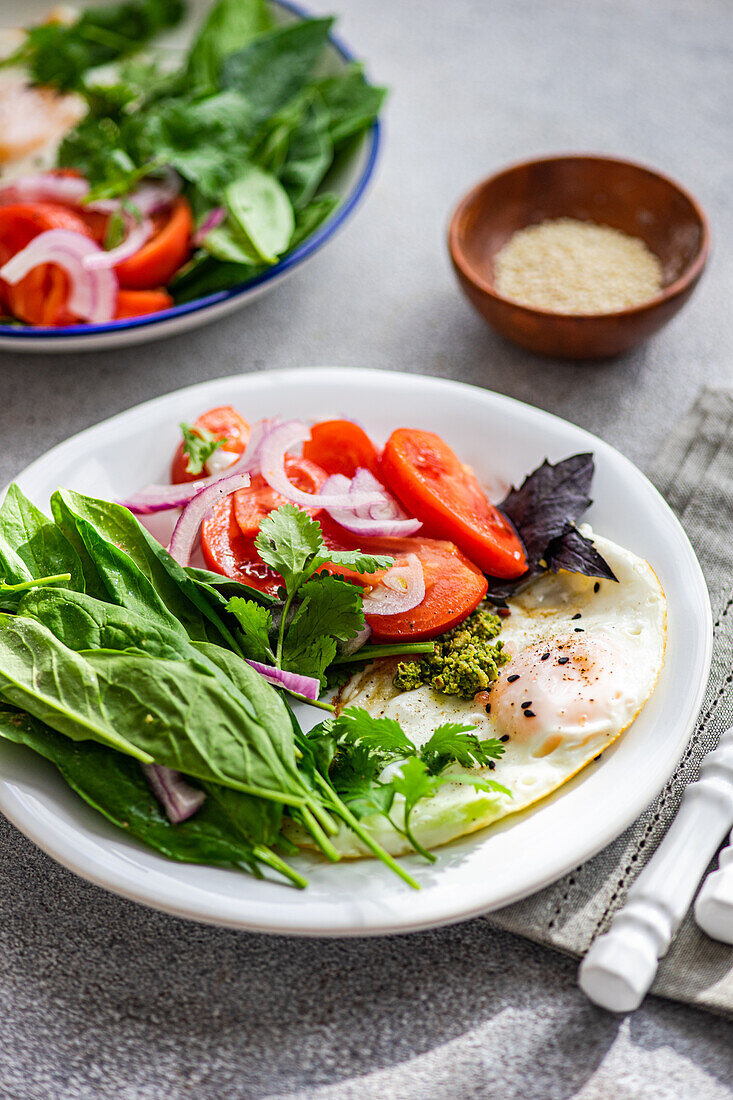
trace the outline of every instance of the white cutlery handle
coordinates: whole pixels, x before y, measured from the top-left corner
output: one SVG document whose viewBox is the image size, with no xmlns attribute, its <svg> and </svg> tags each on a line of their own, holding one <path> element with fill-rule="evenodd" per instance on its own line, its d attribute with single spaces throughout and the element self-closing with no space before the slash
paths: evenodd
<svg viewBox="0 0 733 1100">
<path fill-rule="evenodd" d="M 722 737 L 718 747 L 707 755 L 702 762 L 699 779 L 686 788 L 676 818 L 653 857 L 629 890 L 626 901 L 615 917 L 610 929 L 593 943 L 579 970 L 579 986 L 596 1003 L 613 1011 L 629 1011 L 638 1007 L 653 981 L 660 959 L 666 952 L 691 902 L 700 879 L 724 836 L 733 825 L 733 731 L 732 727 Z"/>
<path fill-rule="evenodd" d="M 700 928 L 710 937 L 733 945 L 733 832 L 730 833 L 729 845 L 720 852 L 718 869 L 707 876 L 695 904 L 695 918 Z"/>
</svg>

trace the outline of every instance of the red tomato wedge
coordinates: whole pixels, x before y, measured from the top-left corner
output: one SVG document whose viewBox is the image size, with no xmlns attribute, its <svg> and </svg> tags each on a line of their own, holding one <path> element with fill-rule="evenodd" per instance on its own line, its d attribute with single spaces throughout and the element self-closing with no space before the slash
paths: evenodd
<svg viewBox="0 0 733 1100">
<path fill-rule="evenodd" d="M 168 215 L 162 218 L 154 218 L 156 233 L 136 253 L 120 263 L 115 268 L 121 287 L 132 289 L 155 289 L 168 283 L 175 273 L 188 260 L 191 250 L 191 239 L 193 224 L 191 209 L 186 199 L 180 196 L 175 200 Z"/>
<path fill-rule="evenodd" d="M 1 280 L 3 301 L 13 316 L 30 324 L 42 326 L 56 326 L 74 323 L 76 319 L 66 307 L 69 291 L 68 275 L 56 264 L 42 264 L 33 269 L 16 284 L 10 285 Z M 0 267 L 23 249 L 40 233 L 54 229 L 68 229 L 90 237 L 90 232 L 82 219 L 66 207 L 50 203 L 23 203 L 0 207 Z"/>
<path fill-rule="evenodd" d="M 225 449 L 240 455 L 244 453 L 250 436 L 250 426 L 232 406 L 222 406 L 207 411 L 195 421 L 194 427 L 206 429 L 218 439 L 226 439 Z M 176 484 L 197 480 L 203 474 L 191 474 L 187 473 L 188 456 L 184 454 L 182 441 L 173 456 L 171 471 L 171 483 Z"/>
<path fill-rule="evenodd" d="M 318 423 L 311 428 L 311 437 L 303 446 L 303 456 L 318 465 L 330 475 L 341 474 L 351 478 L 359 467 L 367 468 L 374 476 L 379 477 L 379 455 L 374 445 L 364 430 L 352 421 L 344 420 L 331 420 Z"/>
<path fill-rule="evenodd" d="M 204 520 L 201 531 L 201 548 L 207 567 L 211 570 L 274 596 L 283 582 L 280 576 L 261 561 L 254 546 L 254 540 L 242 535 L 235 517 L 233 494 L 218 501 Z"/>
<path fill-rule="evenodd" d="M 115 319 L 121 320 L 159 312 L 169 308 L 174 304 L 171 296 L 163 290 L 121 290 L 118 294 Z"/>
<path fill-rule="evenodd" d="M 321 519 L 325 542 L 332 550 L 342 547 L 359 548 L 367 554 L 392 556 L 397 564 L 403 564 L 408 554 L 416 554 L 423 567 L 426 591 L 423 601 L 410 611 L 389 616 L 367 615 L 367 621 L 373 630 L 372 640 L 383 642 L 409 640 L 418 641 L 433 638 L 457 625 L 477 607 L 486 594 L 488 583 L 484 575 L 452 542 L 433 539 L 413 538 L 367 538 L 341 533 L 337 525 Z M 330 564 L 324 568 L 330 572 L 367 587 L 377 584 L 382 573 L 360 575 L 340 566 Z"/>
<path fill-rule="evenodd" d="M 252 475 L 250 486 L 234 494 L 234 513 L 241 532 L 244 536 L 252 538 L 258 533 L 262 520 L 273 510 L 289 502 L 286 497 L 273 490 L 261 475 Z M 299 489 L 308 493 L 317 493 L 327 478 L 327 473 L 313 462 L 291 455 L 285 455 L 285 470 L 291 482 Z M 320 508 L 301 508 L 310 515 L 314 516 L 319 513 Z"/>
<path fill-rule="evenodd" d="M 381 461 L 382 478 L 411 514 L 423 521 L 426 534 L 452 540 L 474 562 L 488 574 L 506 579 L 516 578 L 526 572 L 527 562 L 524 548 L 512 525 L 488 500 L 473 472 L 462 464 L 450 447 L 437 435 L 428 431 L 401 428 L 393 432 L 386 444 Z"/>
</svg>

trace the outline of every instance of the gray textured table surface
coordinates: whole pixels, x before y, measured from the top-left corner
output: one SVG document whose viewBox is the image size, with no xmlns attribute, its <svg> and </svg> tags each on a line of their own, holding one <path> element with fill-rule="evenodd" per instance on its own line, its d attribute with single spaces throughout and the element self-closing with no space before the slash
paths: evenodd
<svg viewBox="0 0 733 1100">
<path fill-rule="evenodd" d="M 1 358 L 2 483 L 50 445 L 109 414 L 196 380 L 273 367 L 344 363 L 443 375 L 499 390 L 572 419 L 618 446 L 645 467 L 671 424 L 701 386 L 733 382 L 731 284 L 730 6 L 726 0 L 566 0 L 550 5 L 537 0 L 401 0 L 318 0 L 312 6 L 342 13 L 341 32 L 370 60 L 373 76 L 393 86 L 377 183 L 361 213 L 336 241 L 276 293 L 214 327 L 146 348 L 74 358 Z M 680 1006 L 651 999 L 635 1016 L 619 1021 L 590 1007 L 576 990 L 572 962 L 488 928 L 483 921 L 400 939 L 354 942 L 282 941 L 186 924 L 110 896 L 66 873 L 5 823 L 0 828 L 0 1096 L 14 1100 L 160 1100 L 302 1096 L 471 1100 L 483 1098 L 725 1097 L 733 1080 L 732 1025 Z M 538 361 L 498 341 L 459 298 L 445 257 L 444 231 L 449 209 L 471 182 L 504 162 L 537 153 L 571 149 L 607 151 L 645 160 L 682 179 L 708 209 L 717 246 L 708 272 L 689 308 L 647 347 L 616 362 L 590 366 Z M 474 1065 L 464 1074 L 446 1045 L 469 1031 Z M 376 1075 L 352 1087 L 343 1080 L 376 1071 Z M 395 1066 L 387 1092 L 379 1071 Z"/>
</svg>

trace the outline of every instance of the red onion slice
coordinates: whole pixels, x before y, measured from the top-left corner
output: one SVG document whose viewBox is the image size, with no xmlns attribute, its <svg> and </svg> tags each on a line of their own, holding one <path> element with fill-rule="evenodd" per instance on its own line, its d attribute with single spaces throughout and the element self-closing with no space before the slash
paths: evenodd
<svg viewBox="0 0 733 1100">
<path fill-rule="evenodd" d="M 292 420 L 279 425 L 272 429 L 262 442 L 260 466 L 262 475 L 267 483 L 277 492 L 294 503 L 313 508 L 326 508 L 335 507 L 352 509 L 360 505 L 378 503 L 382 494 L 373 490 L 361 493 L 324 493 L 310 494 L 296 488 L 287 477 L 284 464 L 285 456 L 293 447 L 304 442 L 310 438 L 310 429 L 302 421 Z"/>
<path fill-rule="evenodd" d="M 88 270 L 84 265 L 84 261 L 102 251 L 96 243 L 81 233 L 72 230 L 54 229 L 40 233 L 28 245 L 9 260 L 0 270 L 0 277 L 12 285 L 16 284 L 35 267 L 47 263 L 54 264 L 64 269 L 69 276 L 70 288 L 68 307 L 73 314 L 84 320 L 96 323 L 108 321 L 114 316 L 119 282 L 114 272 L 107 268 Z"/>
<path fill-rule="evenodd" d="M 340 643 L 338 647 L 338 652 L 340 656 L 351 656 L 360 650 L 370 638 L 372 633 L 372 627 L 367 623 L 364 628 L 353 638 Z"/>
<path fill-rule="evenodd" d="M 276 687 L 280 687 L 314 701 L 318 699 L 320 691 L 320 681 L 315 678 L 279 669 L 273 666 L 250 660 L 245 661 L 269 683 Z"/>
<path fill-rule="evenodd" d="M 406 537 L 415 534 L 422 526 L 421 521 L 409 517 L 397 502 L 368 470 L 359 468 L 351 481 L 343 475 L 332 475 L 323 485 L 321 492 L 341 493 L 348 492 L 351 501 L 361 494 L 371 492 L 379 494 L 379 498 L 375 503 L 349 508 L 327 508 L 328 513 L 334 521 L 352 533 L 375 537 Z"/>
<path fill-rule="evenodd" d="M 222 473 L 215 473 L 210 476 L 188 483 L 173 485 L 150 485 L 118 503 L 138 515 L 145 515 L 176 508 L 184 507 L 201 491 L 211 485 L 217 484 L 222 478 Z M 231 477 L 237 474 L 257 471 L 259 467 L 261 444 L 267 433 L 280 421 L 263 419 L 253 425 L 246 450 L 238 460 L 226 469 L 225 476 Z"/>
<path fill-rule="evenodd" d="M 226 217 L 226 209 L 221 206 L 212 209 L 206 216 L 201 224 L 195 232 L 192 239 L 195 246 L 200 246 L 211 231 L 221 225 Z"/>
<path fill-rule="evenodd" d="M 393 615 L 408 611 L 419 605 L 425 597 L 425 583 L 423 566 L 416 554 L 408 554 L 404 564 L 394 566 L 384 574 L 377 585 L 363 596 L 363 609 L 365 614 L 374 615 Z"/>
<path fill-rule="evenodd" d="M 153 234 L 153 225 L 151 220 L 145 216 L 140 221 L 127 211 L 123 211 L 122 215 L 125 222 L 126 232 L 124 240 L 113 249 L 98 252 L 87 257 L 83 260 L 83 265 L 88 271 L 104 268 L 111 268 L 138 252 Z"/>
<path fill-rule="evenodd" d="M 178 824 L 188 819 L 199 809 L 205 800 L 204 792 L 189 785 L 180 772 L 165 766 L 151 764 L 141 766 L 147 780 L 154 794 L 163 807 L 171 823 Z"/>
<path fill-rule="evenodd" d="M 0 188 L 0 206 L 20 202 L 32 202 L 53 201 L 69 205 L 80 205 L 88 193 L 90 184 L 82 177 L 57 175 L 53 173 L 41 173 L 16 178 Z"/>
<path fill-rule="evenodd" d="M 168 550 L 171 556 L 183 566 L 188 566 L 203 521 L 208 511 L 222 497 L 250 485 L 250 476 L 246 473 L 218 478 L 215 483 L 199 491 L 183 510 L 175 526 Z"/>
<path fill-rule="evenodd" d="M 146 178 L 134 191 L 123 197 L 84 203 L 90 189 L 88 181 L 80 177 L 60 175 L 51 172 L 19 177 L 0 188 L 0 205 L 18 202 L 51 201 L 78 206 L 103 213 L 112 213 L 120 209 L 122 201 L 133 205 L 144 215 L 152 214 L 170 204 L 181 191 L 181 179 L 173 169 L 167 167 L 163 176 Z"/>
</svg>

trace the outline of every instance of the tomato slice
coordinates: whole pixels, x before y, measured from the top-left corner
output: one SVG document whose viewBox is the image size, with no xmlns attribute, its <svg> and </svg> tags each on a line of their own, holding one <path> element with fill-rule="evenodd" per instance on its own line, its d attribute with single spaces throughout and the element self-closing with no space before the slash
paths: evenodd
<svg viewBox="0 0 733 1100">
<path fill-rule="evenodd" d="M 208 514 L 202 525 L 201 534 L 201 547 L 204 558 L 209 569 L 274 596 L 278 595 L 278 589 L 283 583 L 282 578 L 259 558 L 252 539 L 242 535 L 234 514 L 234 502 L 231 494 L 217 502 Z"/>
<path fill-rule="evenodd" d="M 258 533 L 262 520 L 274 509 L 288 503 L 288 499 L 272 489 L 261 475 L 253 475 L 250 486 L 234 493 L 234 513 L 241 532 L 244 536 L 253 538 Z M 285 461 L 285 469 L 289 478 L 296 487 L 307 493 L 317 493 L 327 478 L 327 473 L 314 463 L 302 458 L 286 454 Z M 301 507 L 312 517 L 320 512 L 320 508 Z"/>
<path fill-rule="evenodd" d="M 393 432 L 386 444 L 381 461 L 382 478 L 410 512 L 423 521 L 426 534 L 454 541 L 467 556 L 488 574 L 507 579 L 515 578 L 526 572 L 527 562 L 524 548 L 512 525 L 488 500 L 473 472 L 462 464 L 450 447 L 437 435 L 428 431 L 401 428 Z"/>
<path fill-rule="evenodd" d="M 194 427 L 206 429 L 218 439 L 226 439 L 225 449 L 239 455 L 244 454 L 250 435 L 250 426 L 232 406 L 220 406 L 207 411 L 195 421 Z M 182 441 L 174 454 L 171 469 L 171 483 L 176 484 L 197 480 L 203 474 L 191 474 L 187 473 L 188 456 L 184 454 Z"/>
<path fill-rule="evenodd" d="M 364 553 L 394 557 L 396 564 L 404 564 L 408 554 L 415 554 L 422 564 L 425 580 L 425 596 L 420 604 L 409 611 L 392 615 L 367 615 L 366 620 L 373 630 L 372 640 L 383 642 L 408 640 L 419 641 L 435 637 L 463 621 L 482 601 L 488 588 L 488 582 L 482 572 L 450 541 L 419 538 L 366 538 L 343 531 L 324 517 L 320 521 L 327 546 L 331 549 L 359 547 Z M 381 573 L 359 575 L 341 566 L 330 564 L 323 568 L 367 588 L 380 582 Z"/>
<path fill-rule="evenodd" d="M 73 323 L 76 319 L 66 308 L 69 291 L 69 280 L 64 270 L 55 264 L 40 264 L 13 286 L 1 280 L 3 301 L 13 316 L 30 324 L 44 326 L 56 326 Z M 84 221 L 65 206 L 48 203 L 22 203 L 0 207 L 0 267 L 23 249 L 40 233 L 54 229 L 68 229 L 87 236 L 91 235 Z"/>
<path fill-rule="evenodd" d="M 374 445 L 366 433 L 359 425 L 347 420 L 331 420 L 318 423 L 311 430 L 311 438 L 303 444 L 303 456 L 318 465 L 329 474 L 341 474 L 351 478 L 359 467 L 369 469 L 375 477 L 379 477 L 379 455 Z"/>
<path fill-rule="evenodd" d="M 118 294 L 115 319 L 126 319 L 159 312 L 169 308 L 174 304 L 171 296 L 163 290 L 121 290 Z"/>
<path fill-rule="evenodd" d="M 154 236 L 135 253 L 115 267 L 121 287 L 132 289 L 154 289 L 166 285 L 190 256 L 193 222 L 191 209 L 186 199 L 181 196 L 175 200 L 167 217 L 153 219 L 157 229 Z"/>
</svg>

